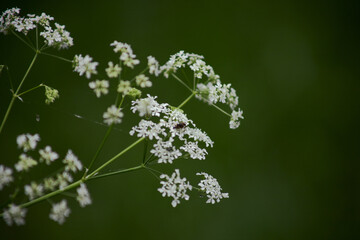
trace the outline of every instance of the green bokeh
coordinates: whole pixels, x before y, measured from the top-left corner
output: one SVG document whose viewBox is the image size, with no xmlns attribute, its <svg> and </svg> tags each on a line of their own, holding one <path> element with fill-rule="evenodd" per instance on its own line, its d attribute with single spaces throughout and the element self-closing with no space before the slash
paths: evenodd
<svg viewBox="0 0 360 240">
<path fill-rule="evenodd" d="M 230 198 L 215 205 L 208 205 L 194 192 L 189 202 L 183 201 L 177 208 L 171 208 L 170 199 L 162 198 L 157 191 L 160 183 L 145 170 L 88 183 L 94 204 L 82 210 L 75 201 L 69 199 L 72 213 L 64 225 L 60 226 L 48 218 L 50 204 L 44 202 L 29 209 L 26 226 L 7 228 L 4 223 L 0 223 L 0 239 L 237 239 L 359 239 L 359 168 L 352 165 L 359 157 L 359 137 L 358 133 L 360 84 L 359 77 L 359 27 L 360 5 L 358 1 L 143 1 L 2 1 L 0 11 L 16 6 L 21 8 L 23 14 L 45 12 L 55 17 L 56 21 L 64 25 L 74 38 L 75 46 L 68 50 L 54 53 L 69 58 L 78 53 L 88 54 L 101 63 L 98 69 L 102 72 L 108 61 L 117 59 L 109 45 L 114 40 L 130 43 L 143 65 L 127 73 L 129 78 L 143 69 L 147 55 L 153 55 L 163 64 L 171 54 L 181 50 L 202 54 L 220 76 L 223 82 L 231 82 L 240 97 L 240 106 L 244 111 L 245 119 L 238 130 L 228 130 L 228 119 L 217 111 L 194 99 L 184 109 L 190 118 L 214 140 L 215 144 L 206 161 L 182 161 L 159 169 L 169 172 L 174 168 L 180 168 L 183 175 L 196 182 L 195 172 L 204 171 L 217 177 L 225 192 L 230 192 Z M 63 156 L 70 147 L 84 163 L 88 163 L 107 129 L 95 122 L 102 122 L 102 114 L 112 101 L 111 95 L 98 100 L 87 86 L 88 80 L 73 73 L 68 63 L 40 56 L 24 85 L 26 89 L 43 82 L 59 90 L 61 97 L 54 105 L 46 106 L 40 89 L 23 97 L 24 102 L 17 101 L 0 138 L 0 163 L 12 166 L 17 160 L 16 136 L 23 133 L 40 133 L 43 145 L 48 144 Z M 0 63 L 9 66 L 14 83 L 18 84 L 34 54 L 13 36 L 0 35 Z M 124 121 L 111 135 L 98 163 L 116 154 L 134 140 L 127 132 L 138 119 L 127 112 Z M 159 101 L 178 105 L 189 93 L 173 79 L 158 78 L 149 92 L 159 97 Z M 140 162 L 142 147 L 138 146 L 109 168 L 112 169 L 133 166 Z M 0 116 L 3 116 L 10 99 L 8 78 L 3 72 L 0 77 Z M 30 178 L 35 179 L 48 171 L 32 172 Z M 77 119 L 74 114 L 80 115 L 85 119 Z M 1 201 L 7 196 L 2 192 Z"/>
</svg>

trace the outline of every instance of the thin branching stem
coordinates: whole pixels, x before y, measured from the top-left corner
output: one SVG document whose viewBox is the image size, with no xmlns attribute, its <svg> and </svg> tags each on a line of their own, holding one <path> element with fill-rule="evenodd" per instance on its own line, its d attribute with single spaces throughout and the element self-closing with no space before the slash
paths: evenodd
<svg viewBox="0 0 360 240">
<path fill-rule="evenodd" d="M 0 134 L 2 131 L 4 126 L 7 119 L 9 115 L 15 100 L 18 96 L 18 94 L 25 80 L 34 64 L 36 59 L 37 59 L 38 53 L 39 52 L 36 52 L 26 72 L 17 89 L 13 95 L 7 110 L 3 118 L 2 122 L 0 126 Z"/>
</svg>

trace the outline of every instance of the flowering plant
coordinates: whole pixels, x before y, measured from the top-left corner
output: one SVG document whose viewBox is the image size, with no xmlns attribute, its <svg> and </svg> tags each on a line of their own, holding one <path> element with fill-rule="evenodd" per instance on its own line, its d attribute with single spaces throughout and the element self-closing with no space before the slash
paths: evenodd
<svg viewBox="0 0 360 240">
<path fill-rule="evenodd" d="M 56 23 L 52 25 L 54 18 L 43 13 L 39 16 L 31 14 L 21 18 L 19 8 L 12 8 L 3 12 L 0 18 L 0 33 L 12 34 L 33 50 L 35 54 L 25 74 L 17 88 L 12 90 L 12 97 L 0 126 L 1 134 L 15 101 L 28 92 L 45 87 L 45 104 L 51 104 L 60 96 L 59 91 L 49 86 L 42 84 L 21 92 L 22 86 L 39 55 L 53 57 L 71 64 L 74 72 L 91 80 L 88 85 L 98 99 L 110 93 L 110 86 L 116 84 L 117 92 L 114 97 L 114 103 L 102 114 L 104 123 L 108 126 L 104 138 L 91 159 L 85 166 L 70 148 L 65 156 L 61 156 L 48 145 L 38 148 L 41 139 L 39 134 L 24 133 L 16 137 L 16 142 L 21 152 L 18 161 L 14 161 L 14 168 L 0 164 L 0 191 L 14 182 L 18 182 L 1 206 L 0 214 L 8 225 L 24 225 L 28 207 L 63 193 L 75 198 L 82 208 L 92 203 L 86 183 L 91 180 L 144 169 L 153 174 L 161 182 L 158 190 L 162 196 L 172 198 L 171 206 L 176 207 L 182 199 L 189 200 L 191 191 L 195 189 L 207 197 L 206 203 L 214 203 L 229 197 L 229 193 L 223 193 L 217 179 L 207 173 L 201 172 L 196 174 L 203 178 L 197 186 L 191 185 L 187 179 L 180 176 L 180 170 L 176 168 L 170 176 L 153 168 L 152 165 L 171 164 L 177 159 L 186 158 L 204 160 L 208 153 L 206 149 L 215 145 L 210 137 L 193 122 L 181 108 L 194 97 L 217 109 L 229 117 L 229 128 L 234 129 L 239 127 L 243 112 L 238 107 L 238 96 L 230 84 L 223 84 L 213 68 L 205 62 L 203 56 L 182 51 L 170 56 L 169 60 L 161 66 L 153 56 L 148 56 L 146 68 L 130 80 L 125 80 L 122 75 L 125 68 L 133 69 L 140 63 L 129 44 L 116 41 L 110 44 L 117 57 L 117 62 L 110 61 L 105 69 L 106 79 L 91 79 L 98 74 L 98 62 L 88 55 L 78 54 L 71 60 L 46 52 L 48 48 L 67 49 L 73 45 L 73 39 L 63 25 Z M 126 102 L 130 103 L 130 109 L 133 114 L 137 114 L 141 119 L 129 132 L 136 140 L 97 168 L 92 168 L 115 125 L 120 124 L 125 116 L 123 109 Z M 157 97 L 142 93 L 153 85 L 151 79 L 162 76 L 175 79 L 191 93 L 179 106 L 173 106 L 167 103 L 159 103 Z M 141 163 L 137 166 L 121 170 L 104 173 L 103 169 L 143 141 L 144 150 Z M 34 168 L 43 164 L 50 165 L 61 158 L 64 167 L 40 180 L 21 185 L 20 179 Z M 48 217 L 62 225 L 71 212 L 66 200 L 64 199 L 57 203 L 53 203 Z M 184 81 L 178 77 L 177 71 L 188 67 L 193 73 L 192 81 Z M 218 105 L 219 103 L 227 105 L 232 112 L 230 114 Z M 30 32 L 34 32 L 35 43 L 29 38 Z M 22 200 L 21 195 L 26 195 L 26 201 Z M 6 71 L 7 67 L 2 65 L 1 70 Z M 44 39 L 42 44 L 40 38 Z"/>
</svg>

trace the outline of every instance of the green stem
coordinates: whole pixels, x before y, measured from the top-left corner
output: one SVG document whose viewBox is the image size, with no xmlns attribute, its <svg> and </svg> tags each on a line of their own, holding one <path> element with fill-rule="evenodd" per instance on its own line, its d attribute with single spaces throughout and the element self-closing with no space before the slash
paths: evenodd
<svg viewBox="0 0 360 240">
<path fill-rule="evenodd" d="M 180 108 L 184 106 L 195 94 L 195 92 L 193 92 L 190 96 L 181 103 L 177 108 Z"/>
<path fill-rule="evenodd" d="M 38 42 L 38 25 L 36 28 L 36 49 L 38 50 L 39 49 L 38 44 L 39 40 Z"/>
<path fill-rule="evenodd" d="M 139 166 L 134 167 L 111 172 L 99 175 L 96 175 L 86 180 L 89 180 L 111 176 L 123 173 L 134 171 L 140 169 L 144 167 L 143 165 L 139 165 Z"/>
<path fill-rule="evenodd" d="M 136 78 L 138 76 L 142 74 L 146 71 L 147 71 L 149 67 L 148 66 L 143 70 L 130 80 L 130 82 L 133 82 Z"/>
<path fill-rule="evenodd" d="M 19 94 L 17 94 L 17 97 L 21 97 L 20 96 L 25 94 L 40 87 L 46 86 L 42 84 L 41 84 L 37 86 L 23 92 Z"/>
<path fill-rule="evenodd" d="M 86 180 L 91 178 L 92 177 L 108 165 L 114 161 L 122 155 L 124 154 L 131 149 L 144 140 L 146 138 L 141 138 L 139 139 L 130 145 L 122 151 L 112 158 L 99 167 L 91 173 L 85 177 Z"/>
<path fill-rule="evenodd" d="M 173 77 L 183 85 L 190 91 L 193 92 L 193 90 L 179 78 L 174 74 L 172 74 Z"/>
<path fill-rule="evenodd" d="M 11 31 L 15 36 L 29 47 L 36 52 L 36 49 L 27 42 L 16 33 L 15 31 L 11 30 Z"/>
<path fill-rule="evenodd" d="M 230 117 L 232 117 L 231 114 L 227 113 L 227 112 L 216 105 L 214 104 L 210 104 L 221 112 Z"/>
<path fill-rule="evenodd" d="M 38 55 L 38 52 L 36 52 L 34 57 L 33 57 L 32 61 L 19 85 L 16 91 L 13 95 L 10 103 L 3 119 L 0 128 L 0 133 L 1 133 L 7 119 L 14 103 L 14 102 L 18 95 L 17 95 L 21 88 L 33 65 Z"/>
<path fill-rule="evenodd" d="M 41 54 L 53 57 L 67 62 L 73 63 L 73 61 L 59 56 L 51 54 L 44 52 L 40 52 L 40 54 Z"/>
<path fill-rule="evenodd" d="M 107 130 L 107 131 L 104 137 L 103 137 L 102 141 L 97 150 L 90 163 L 88 167 L 84 173 L 83 177 L 84 179 L 87 173 L 91 168 L 93 164 L 99 155 L 105 143 L 113 128 L 114 124 L 112 124 Z"/>
<path fill-rule="evenodd" d="M 144 149 L 142 163 L 145 164 L 145 160 L 147 151 L 148 144 L 148 140 L 146 139 L 144 143 Z"/>
</svg>

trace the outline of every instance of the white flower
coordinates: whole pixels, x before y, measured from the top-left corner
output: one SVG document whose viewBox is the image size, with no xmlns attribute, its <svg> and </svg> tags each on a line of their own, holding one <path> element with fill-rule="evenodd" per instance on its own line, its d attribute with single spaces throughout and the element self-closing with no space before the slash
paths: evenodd
<svg viewBox="0 0 360 240">
<path fill-rule="evenodd" d="M 173 146 L 171 141 L 162 141 L 160 138 L 157 143 L 152 147 L 154 147 L 150 152 L 155 155 L 154 156 L 158 157 L 158 163 L 173 163 L 173 159 L 174 160 L 181 156 L 182 154 L 180 151 Z"/>
<path fill-rule="evenodd" d="M 51 191 L 55 190 L 55 189 L 58 185 L 58 180 L 57 182 L 54 178 L 50 177 L 49 178 L 45 178 L 44 180 L 44 184 L 43 185 L 45 190 Z"/>
<path fill-rule="evenodd" d="M 140 99 L 133 101 L 132 100 L 132 105 L 131 109 L 134 114 L 137 110 L 139 112 L 139 116 L 141 117 L 146 116 L 160 116 L 160 113 L 164 113 L 168 112 L 168 104 L 159 104 L 155 99 L 158 97 L 153 97 L 148 94 L 146 98 Z"/>
<path fill-rule="evenodd" d="M 117 41 L 115 41 L 109 45 L 114 47 L 114 52 L 122 54 L 120 56 L 120 60 L 123 61 L 124 65 L 129 67 L 132 68 L 136 65 L 140 63 L 140 61 L 136 59 L 136 55 L 134 54 L 132 49 L 130 45 L 126 43 L 122 43 Z"/>
<path fill-rule="evenodd" d="M 86 205 L 90 205 L 92 202 L 90 195 L 87 188 L 85 184 L 82 183 L 78 189 L 77 187 L 77 194 L 78 194 L 76 199 L 77 199 L 81 207 L 85 207 Z"/>
<path fill-rule="evenodd" d="M 114 124 L 116 124 L 121 123 L 122 119 L 122 118 L 124 115 L 121 111 L 121 109 L 116 107 L 117 106 L 113 105 L 109 107 L 106 112 L 103 113 L 104 122 L 109 125 Z"/>
<path fill-rule="evenodd" d="M 201 182 L 197 185 L 199 186 L 201 190 L 205 192 L 208 199 L 206 202 L 206 203 L 210 203 L 214 204 L 216 202 L 220 202 L 221 199 L 225 198 L 229 198 L 229 194 L 227 193 L 222 193 L 221 191 L 222 189 L 219 184 L 216 178 L 206 173 L 203 172 L 195 174 L 204 176 L 205 179 L 200 181 Z"/>
<path fill-rule="evenodd" d="M 194 159 L 204 160 L 207 154 L 207 153 L 206 149 L 202 149 L 198 146 L 198 142 L 188 142 L 184 145 L 179 148 L 189 153 L 191 158 Z"/>
<path fill-rule="evenodd" d="M 111 61 L 107 63 L 109 67 L 105 69 L 106 72 L 108 77 L 110 78 L 114 78 L 118 77 L 121 71 L 121 69 L 118 64 L 114 65 Z"/>
<path fill-rule="evenodd" d="M 71 211 L 70 210 L 67 206 L 67 202 L 66 200 L 62 200 L 62 201 L 56 204 L 53 204 L 52 207 L 49 217 L 56 222 L 60 223 L 58 224 L 62 224 L 65 222 L 65 218 L 68 217 Z"/>
<path fill-rule="evenodd" d="M 89 87 L 94 90 L 95 93 L 98 98 L 103 94 L 105 95 L 108 94 L 109 82 L 106 80 L 97 80 L 89 83 Z"/>
<path fill-rule="evenodd" d="M 24 190 L 25 188 L 25 194 L 30 198 L 28 199 L 32 200 L 43 195 L 43 192 L 44 188 L 42 184 L 38 184 L 32 181 L 30 185 L 25 185 Z"/>
<path fill-rule="evenodd" d="M 70 171 L 70 170 L 74 172 L 74 173 L 78 171 L 78 170 L 81 171 L 82 169 L 82 164 L 78 159 L 73 153 L 72 150 L 68 150 L 67 154 L 64 160 L 63 161 L 64 164 L 66 164 L 65 169 L 66 171 Z"/>
<path fill-rule="evenodd" d="M 49 26 L 48 25 L 44 27 L 45 31 L 40 32 L 40 36 L 41 36 L 45 39 L 45 43 L 49 46 L 54 47 L 58 49 L 65 49 L 70 47 L 73 46 L 73 38 L 71 37 L 69 32 L 65 30 L 65 26 L 55 23 L 55 29 Z"/>
<path fill-rule="evenodd" d="M 15 164 L 15 167 L 18 172 L 23 171 L 27 171 L 32 167 L 38 164 L 34 159 L 30 157 L 25 154 L 21 154 L 19 157 L 20 160 Z"/>
<path fill-rule="evenodd" d="M 39 150 L 40 157 L 39 161 L 41 162 L 45 162 L 48 165 L 52 164 L 50 163 L 58 159 L 59 155 L 55 152 L 53 152 L 50 146 L 46 146 L 45 149 L 43 149 Z"/>
<path fill-rule="evenodd" d="M 7 9 L 7 10 L 3 12 L 0 18 L 0 32 L 7 34 L 10 28 L 14 27 L 14 22 L 12 21 L 18 21 L 17 19 L 20 17 L 16 16 L 20 13 L 20 9 L 18 8 L 10 8 L 12 9 Z"/>
<path fill-rule="evenodd" d="M 10 204 L 8 209 L 4 210 L 3 217 L 8 226 L 12 226 L 14 222 L 17 225 L 23 225 L 25 224 L 25 220 L 24 219 L 26 215 L 27 210 L 25 209 L 23 209 L 18 206 L 14 204 Z"/>
<path fill-rule="evenodd" d="M 37 144 L 40 140 L 40 138 L 38 134 L 33 135 L 27 134 L 22 134 L 17 137 L 17 141 L 18 147 L 23 149 L 24 152 L 26 152 L 30 150 L 32 150 L 36 148 Z"/>
<path fill-rule="evenodd" d="M 163 72 L 165 77 L 168 78 L 171 73 L 175 73 L 177 70 L 178 69 L 182 67 L 185 67 L 185 64 L 188 58 L 188 54 L 183 51 L 181 51 L 171 56 L 170 57 L 170 58 L 164 65 L 160 67 L 160 71 Z"/>
<path fill-rule="evenodd" d="M 74 180 L 73 179 L 69 172 L 65 171 L 63 173 L 59 174 L 57 174 L 56 185 L 54 186 L 58 185 L 60 190 L 61 189 L 62 189 L 66 187 L 70 183 Z"/>
<path fill-rule="evenodd" d="M 161 70 L 159 68 L 159 63 L 154 57 L 150 56 L 148 56 L 147 59 L 148 59 L 148 63 L 149 73 L 154 75 L 157 76 L 161 73 Z"/>
<path fill-rule="evenodd" d="M 152 86 L 152 82 L 148 80 L 150 79 L 149 78 L 143 74 L 139 74 L 141 75 L 136 76 L 136 84 L 141 87 L 143 88 L 147 87 L 151 87 Z"/>
<path fill-rule="evenodd" d="M 93 58 L 88 55 L 87 55 L 84 57 L 83 58 L 81 54 L 79 55 L 75 55 L 74 60 L 74 71 L 79 73 L 79 74 L 81 77 L 84 73 L 88 79 L 91 77 L 91 74 L 97 74 L 96 68 L 98 64 L 98 62 L 92 62 Z"/>
<path fill-rule="evenodd" d="M 2 190 L 4 186 L 9 185 L 9 183 L 13 181 L 14 179 L 12 175 L 12 169 L 4 166 L 5 165 L 0 165 L 0 190 Z"/>
<path fill-rule="evenodd" d="M 229 124 L 231 129 L 235 129 L 239 127 L 240 125 L 240 119 L 244 119 L 243 114 L 243 112 L 239 107 L 238 111 L 236 111 L 234 110 L 231 115 L 232 116 L 230 121 Z"/>
<path fill-rule="evenodd" d="M 180 199 L 190 200 L 189 199 L 189 195 L 186 194 L 188 190 L 192 190 L 192 187 L 186 179 L 187 178 L 180 178 L 180 174 L 178 169 L 175 169 L 175 171 L 170 178 L 167 174 L 162 174 L 159 178 L 164 179 L 167 181 L 162 181 L 159 183 L 163 186 L 160 188 L 158 188 L 158 190 L 162 195 L 163 197 L 167 196 L 168 197 L 172 197 L 173 199 L 172 203 L 171 203 L 173 207 L 175 207 L 180 203 Z"/>
<path fill-rule="evenodd" d="M 160 138 L 161 135 L 166 136 L 165 129 L 163 129 L 161 124 L 157 124 L 151 121 L 145 120 L 143 119 L 139 122 L 138 126 L 134 126 L 130 132 L 130 135 L 135 135 L 133 134 L 137 133 L 137 137 L 141 138 L 142 137 L 148 137 L 151 141 L 154 137 L 156 139 L 160 139 L 161 137 Z"/>
<path fill-rule="evenodd" d="M 120 93 L 124 94 L 122 95 L 127 95 L 131 89 L 131 85 L 130 81 L 125 81 L 121 80 L 118 85 L 117 91 Z"/>
</svg>

